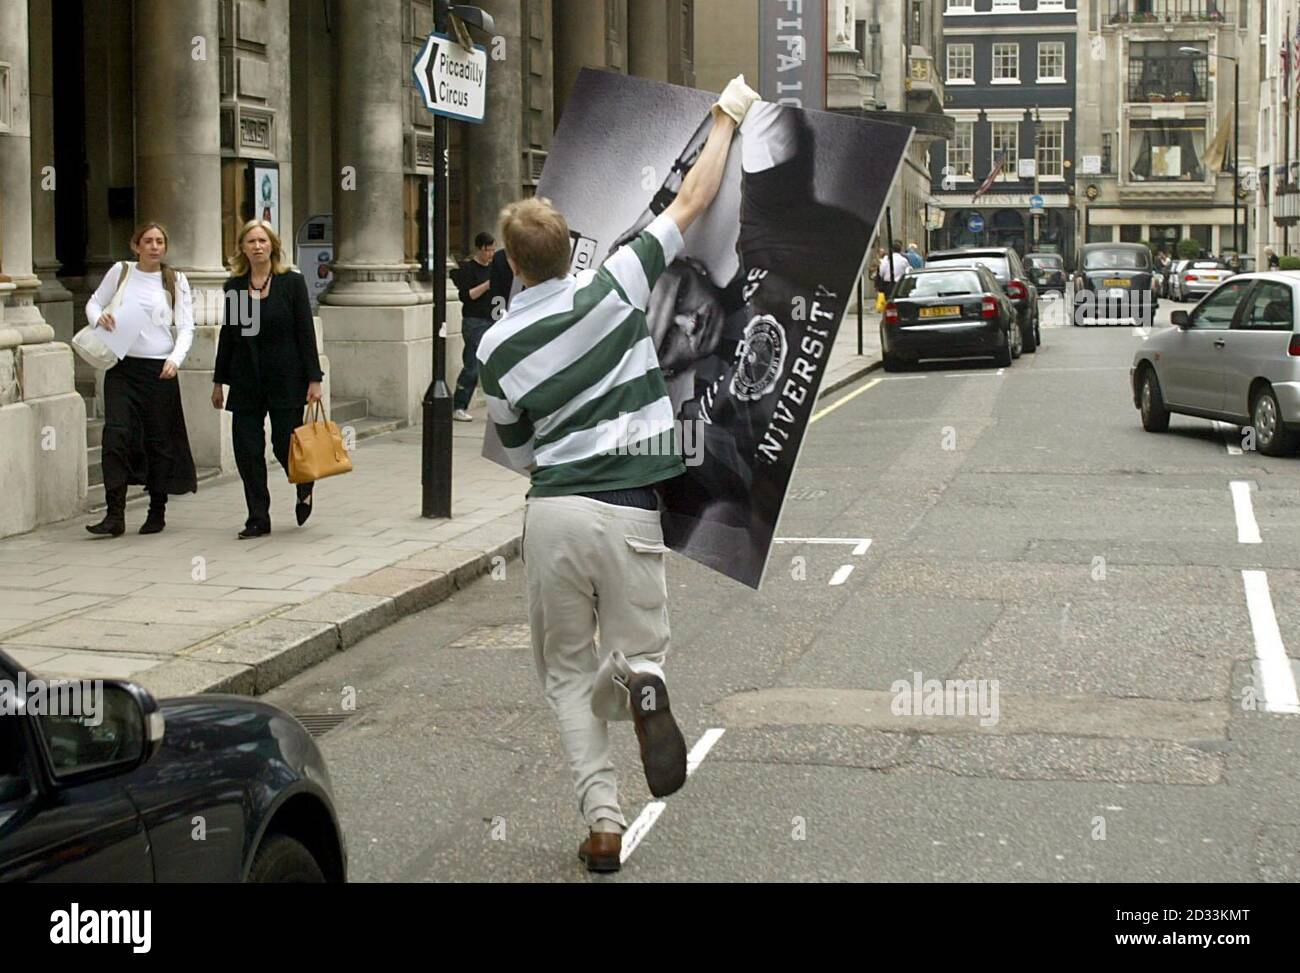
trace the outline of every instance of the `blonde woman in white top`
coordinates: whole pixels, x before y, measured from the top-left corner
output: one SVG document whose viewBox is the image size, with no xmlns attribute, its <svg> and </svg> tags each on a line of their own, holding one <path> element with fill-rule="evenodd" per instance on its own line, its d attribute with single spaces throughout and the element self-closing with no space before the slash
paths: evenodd
<svg viewBox="0 0 1300 973">
<path fill-rule="evenodd" d="M 136 229 L 130 244 L 138 262 L 129 268 L 121 261 L 110 269 L 87 304 L 88 321 L 108 331 L 127 329 L 137 333 L 125 356 L 104 375 L 105 426 L 103 430 L 102 467 L 108 512 L 100 523 L 86 526 L 91 534 L 117 537 L 125 533 L 125 500 L 129 484 L 145 484 L 150 494 L 150 509 L 139 533 L 150 534 L 164 530 L 167 495 L 197 492 L 196 473 L 187 435 L 177 375 L 193 340 L 193 306 L 187 278 L 164 263 L 168 242 L 165 227 L 151 221 Z M 115 310 L 106 311 L 117 294 Z"/>
</svg>

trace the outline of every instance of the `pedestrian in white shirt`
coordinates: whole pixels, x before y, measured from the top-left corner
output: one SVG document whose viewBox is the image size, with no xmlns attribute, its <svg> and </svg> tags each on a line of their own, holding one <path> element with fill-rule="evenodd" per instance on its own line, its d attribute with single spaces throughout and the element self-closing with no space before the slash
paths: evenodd
<svg viewBox="0 0 1300 973">
<path fill-rule="evenodd" d="M 185 276 L 163 263 L 169 243 L 165 227 L 151 221 L 136 229 L 130 243 L 138 263 L 120 262 L 111 267 L 87 304 L 88 321 L 104 330 L 136 335 L 122 359 L 105 373 L 102 467 L 108 512 L 100 523 L 86 526 L 91 534 L 118 537 L 125 533 L 125 500 L 129 484 L 145 484 L 150 495 L 150 508 L 140 534 L 158 533 L 164 529 L 167 495 L 197 492 L 196 473 L 188 439 L 177 375 L 193 340 L 193 309 L 190 289 Z"/>
<path fill-rule="evenodd" d="M 903 250 L 903 245 L 901 241 L 893 241 L 893 252 L 882 262 L 880 270 L 881 277 L 885 287 L 887 299 L 892 299 L 897 283 L 911 270 L 911 265 Z"/>
</svg>

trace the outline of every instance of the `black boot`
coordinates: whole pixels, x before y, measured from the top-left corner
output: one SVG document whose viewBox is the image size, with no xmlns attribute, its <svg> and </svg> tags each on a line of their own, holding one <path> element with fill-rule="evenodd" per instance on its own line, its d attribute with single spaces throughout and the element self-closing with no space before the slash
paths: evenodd
<svg viewBox="0 0 1300 973">
<path fill-rule="evenodd" d="M 295 509 L 295 514 L 298 526 L 302 526 L 310 516 L 312 511 L 313 490 L 314 482 L 297 485 L 297 503 Z"/>
<path fill-rule="evenodd" d="M 166 493 L 158 494 L 151 493 L 150 505 L 146 520 L 139 530 L 139 534 L 153 534 L 161 532 L 165 527 L 165 513 L 167 498 Z"/>
<path fill-rule="evenodd" d="M 107 511 L 103 520 L 97 524 L 86 526 L 87 531 L 94 535 L 120 537 L 125 533 L 125 503 L 127 491 L 126 485 L 119 488 L 106 490 Z"/>
</svg>

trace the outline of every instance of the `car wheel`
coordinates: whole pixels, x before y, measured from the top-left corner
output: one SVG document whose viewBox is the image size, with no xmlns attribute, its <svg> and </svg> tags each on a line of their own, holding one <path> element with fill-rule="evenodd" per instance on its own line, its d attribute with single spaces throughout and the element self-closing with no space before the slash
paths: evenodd
<svg viewBox="0 0 1300 973">
<path fill-rule="evenodd" d="M 283 834 L 271 834 L 264 839 L 256 854 L 248 879 L 249 883 L 290 883 L 301 884 L 326 882 L 324 875 L 315 859 L 307 848 L 295 839 Z"/>
<path fill-rule="evenodd" d="M 1167 430 L 1170 422 L 1170 413 L 1165 406 L 1157 377 L 1153 368 L 1148 367 L 1143 370 L 1140 397 L 1140 409 L 1143 428 L 1149 432 L 1163 432 Z"/>
<path fill-rule="evenodd" d="M 1026 353 L 1034 353 L 1038 345 L 1037 335 L 1038 323 L 1036 318 L 1032 325 L 1027 332 L 1022 334 L 1021 343 L 1022 351 Z"/>
<path fill-rule="evenodd" d="M 1275 394 L 1271 387 L 1266 386 L 1258 392 L 1252 406 L 1252 416 L 1257 449 L 1262 453 L 1269 456 L 1280 456 L 1287 455 L 1295 451 L 1298 440 L 1296 435 L 1285 427 Z"/>
<path fill-rule="evenodd" d="M 1007 331 L 1006 336 L 1006 340 L 1004 346 L 995 350 L 994 359 L 996 365 L 1003 368 L 1011 365 L 1013 358 L 1013 341 L 1012 332 L 1018 330 L 1018 325 L 1013 324 Z"/>
</svg>

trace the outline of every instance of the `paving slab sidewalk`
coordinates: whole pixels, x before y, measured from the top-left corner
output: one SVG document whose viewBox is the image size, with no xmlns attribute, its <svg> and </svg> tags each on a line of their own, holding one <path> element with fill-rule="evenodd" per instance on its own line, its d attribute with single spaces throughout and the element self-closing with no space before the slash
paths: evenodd
<svg viewBox="0 0 1300 973">
<path fill-rule="evenodd" d="M 137 535 L 145 511 L 128 506 L 128 533 L 122 538 L 94 539 L 83 527 L 99 515 L 73 519 L 0 541 L 0 648 L 38 675 L 132 679 L 160 697 L 206 692 L 262 693 L 407 614 L 435 604 L 490 570 L 495 559 L 518 556 L 526 480 L 480 457 L 484 414 L 477 408 L 474 423 L 454 423 L 452 520 L 425 520 L 420 515 L 421 428 L 416 427 L 358 442 L 351 474 L 318 483 L 313 516 L 302 529 L 294 524 L 292 487 L 272 474 L 273 533 L 247 542 L 235 538 L 245 515 L 242 485 L 234 475 L 203 483 L 198 494 L 171 499 L 166 530 L 156 536 Z M 857 355 L 857 319 L 847 315 L 829 360 L 821 394 L 826 395 L 880 365 L 876 315 L 864 317 L 864 356 Z"/>
</svg>

